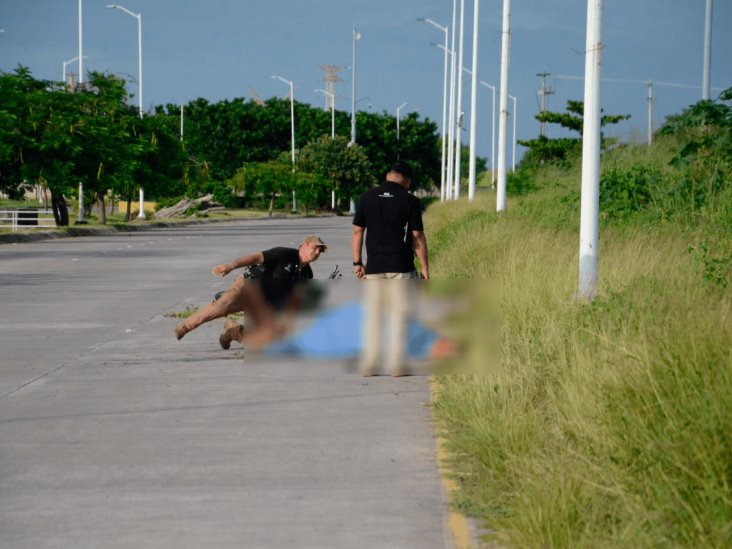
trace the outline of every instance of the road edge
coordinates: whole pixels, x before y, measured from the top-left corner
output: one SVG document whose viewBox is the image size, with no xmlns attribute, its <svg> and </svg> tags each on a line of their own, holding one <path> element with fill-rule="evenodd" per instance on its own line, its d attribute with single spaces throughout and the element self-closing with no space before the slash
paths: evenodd
<svg viewBox="0 0 732 549">
<path fill-rule="evenodd" d="M 439 431 L 433 414 L 432 419 L 433 430 L 436 443 L 436 454 L 438 469 L 440 475 L 445 511 L 443 518 L 446 531 L 451 539 L 447 540 L 456 549 L 471 549 L 479 546 L 471 528 L 469 518 L 454 510 L 451 503 L 454 495 L 459 489 L 457 483 L 450 478 L 451 470 L 448 465 L 448 453 L 446 449 L 446 441 Z M 431 376 L 428 381 L 430 392 L 430 405 L 433 404 L 438 390 L 435 377 Z"/>
</svg>

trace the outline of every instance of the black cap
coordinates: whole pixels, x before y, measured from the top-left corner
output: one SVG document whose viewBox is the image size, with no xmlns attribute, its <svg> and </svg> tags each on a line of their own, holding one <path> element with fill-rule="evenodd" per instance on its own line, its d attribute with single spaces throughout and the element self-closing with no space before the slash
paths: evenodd
<svg viewBox="0 0 732 549">
<path fill-rule="evenodd" d="M 390 172 L 394 172 L 398 173 L 407 178 L 412 179 L 413 173 L 411 167 L 405 162 L 401 161 L 397 161 L 391 165 Z"/>
</svg>

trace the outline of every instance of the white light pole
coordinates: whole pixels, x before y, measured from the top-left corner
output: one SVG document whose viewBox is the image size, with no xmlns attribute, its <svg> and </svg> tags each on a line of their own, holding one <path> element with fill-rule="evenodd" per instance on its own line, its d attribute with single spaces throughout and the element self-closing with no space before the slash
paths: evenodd
<svg viewBox="0 0 732 549">
<path fill-rule="evenodd" d="M 497 198 L 496 209 L 499 212 L 505 210 L 506 206 L 506 138 L 507 112 L 509 61 L 510 37 L 510 0 L 503 0 L 502 44 L 500 86 L 500 92 L 499 96 L 500 102 L 498 157 Z"/>
<path fill-rule="evenodd" d="M 83 70 L 83 42 L 82 7 L 82 0 L 78 0 L 78 57 L 79 80 L 79 84 L 82 84 L 84 75 Z"/>
<path fill-rule="evenodd" d="M 511 115 L 513 119 L 512 144 L 512 173 L 515 172 L 516 164 L 515 160 L 516 154 L 516 130 L 517 108 L 517 98 L 509 94 L 508 96 L 513 102 L 513 111 Z"/>
<path fill-rule="evenodd" d="M 464 36 L 464 0 L 460 0 L 460 22 L 457 73 L 456 123 L 455 164 L 454 187 L 453 198 L 458 199 L 460 195 L 461 173 L 461 156 L 462 146 L 461 142 L 462 134 L 463 117 L 462 104 L 462 70 L 458 70 L 463 66 Z"/>
<path fill-rule="evenodd" d="M 62 64 L 62 80 L 64 83 L 65 86 L 66 84 L 66 66 L 78 60 L 78 56 L 67 61 L 63 61 Z"/>
<path fill-rule="evenodd" d="M 83 184 L 80 180 L 78 188 L 78 201 L 77 224 L 86 224 L 84 213 L 84 207 L 83 188 Z"/>
<path fill-rule="evenodd" d="M 335 135 L 335 118 L 334 114 L 335 98 L 334 94 L 322 89 L 316 89 L 315 92 L 323 93 L 326 97 L 330 99 L 331 113 L 331 139 L 334 139 Z"/>
<path fill-rule="evenodd" d="M 288 80 L 280 76 L 275 75 L 271 78 L 277 79 L 289 85 L 290 89 L 291 125 L 291 153 L 292 169 L 293 175 L 295 170 L 295 134 L 294 111 L 294 85 L 293 81 Z M 296 194 L 294 188 L 292 191 L 292 211 L 296 211 Z"/>
<path fill-rule="evenodd" d="M 653 83 L 650 79 L 647 84 L 648 89 L 647 102 L 647 143 L 649 146 L 652 144 L 653 136 L 653 105 L 654 101 L 653 92 Z"/>
<path fill-rule="evenodd" d="M 180 141 L 182 142 L 184 138 L 184 105 L 185 104 L 181 103 L 180 108 L 181 108 L 180 115 Z"/>
<path fill-rule="evenodd" d="M 142 88 L 143 84 L 142 65 L 142 36 L 141 13 L 135 13 L 120 5 L 116 4 L 111 4 L 106 7 L 112 9 L 118 9 L 136 19 L 138 24 L 138 105 L 139 115 L 142 119 L 143 113 L 143 97 Z M 145 217 L 143 213 L 141 217 Z"/>
<path fill-rule="evenodd" d="M 135 13 L 120 5 L 116 4 L 109 4 L 106 8 L 113 9 L 118 9 L 129 15 L 137 20 L 138 25 L 138 109 L 140 118 L 143 118 L 143 102 L 142 87 L 143 83 L 142 66 L 142 36 L 141 13 Z M 144 219 L 146 218 L 144 210 L 144 191 L 142 187 L 140 187 L 139 210 L 138 219 Z"/>
<path fill-rule="evenodd" d="M 477 73 L 478 55 L 478 42 L 479 28 L 478 24 L 479 14 L 479 0 L 474 0 L 473 29 L 472 73 L 471 80 L 471 106 L 470 139 L 469 173 L 468 194 L 469 200 L 473 200 L 475 195 L 476 185 L 476 149 L 477 89 L 478 77 Z"/>
<path fill-rule="evenodd" d="M 489 88 L 492 92 L 492 104 L 491 115 L 492 125 L 491 148 L 491 188 L 495 187 L 495 115 L 495 109 L 496 87 L 481 80 L 479 83 L 484 86 Z"/>
<path fill-rule="evenodd" d="M 579 286 L 577 298 L 584 301 L 592 301 L 597 289 L 598 277 L 599 213 L 600 147 L 601 127 L 600 95 L 602 38 L 602 0 L 587 0 L 587 24 L 584 99 L 583 130 L 582 149 L 581 216 L 579 258 Z"/>
<path fill-rule="evenodd" d="M 705 27 L 705 41 L 703 67 L 702 99 L 708 101 L 709 97 L 711 66 L 711 54 L 712 32 L 712 22 L 713 0 L 706 0 Z"/>
<path fill-rule="evenodd" d="M 356 141 L 356 99 L 355 101 L 356 89 L 356 41 L 361 39 L 361 34 L 357 31 L 354 23 L 352 34 L 352 101 L 351 124 L 351 135 L 350 144 L 353 145 Z"/>
<path fill-rule="evenodd" d="M 443 88 L 442 128 L 442 146 L 441 169 L 440 196 L 441 201 L 445 201 L 446 155 L 446 122 L 447 100 L 447 82 L 448 60 L 448 37 L 449 31 L 447 26 L 443 26 L 430 19 L 424 18 L 419 18 L 418 21 L 422 21 L 427 23 L 444 32 L 445 36 L 444 51 L 444 65 Z"/>
<path fill-rule="evenodd" d="M 400 113 L 401 109 L 407 105 L 409 103 L 405 102 L 403 103 L 397 107 L 396 112 L 396 131 L 397 141 L 401 140 L 400 139 Z"/>
<path fill-rule="evenodd" d="M 319 92 L 324 94 L 330 100 L 331 114 L 331 139 L 333 140 L 335 136 L 335 120 L 334 115 L 335 99 L 335 95 L 323 89 L 316 89 L 315 92 Z M 331 209 L 335 211 L 336 203 L 336 193 L 335 189 L 332 189 L 331 196 Z"/>
<path fill-rule="evenodd" d="M 455 82 L 457 67 L 457 62 L 455 52 L 455 37 L 457 0 L 453 0 L 451 49 L 450 47 L 451 61 L 450 88 L 448 123 L 448 156 L 446 172 L 447 172 L 446 189 L 446 199 L 452 199 L 453 192 L 454 166 L 454 155 L 455 145 L 454 141 L 455 135 Z"/>
</svg>

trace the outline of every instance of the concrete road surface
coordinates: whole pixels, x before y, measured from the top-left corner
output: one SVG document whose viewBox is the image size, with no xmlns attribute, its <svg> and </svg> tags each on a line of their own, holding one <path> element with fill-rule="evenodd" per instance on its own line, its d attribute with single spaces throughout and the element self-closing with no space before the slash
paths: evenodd
<svg viewBox="0 0 732 549">
<path fill-rule="evenodd" d="M 350 279 L 350 218 L 256 220 L 0 246 L 0 547 L 50 547 L 425 548 L 450 546 L 442 521 L 445 511 L 430 420 L 428 381 L 424 376 L 363 378 L 338 362 L 252 361 L 236 343 L 226 352 L 217 346 L 221 320 L 204 326 L 177 342 L 171 332 L 177 320 L 164 315 L 204 303 L 230 283 L 209 274 L 213 265 L 277 245 L 297 246 L 302 235 L 318 233 L 331 247 L 313 267 L 317 278 L 325 278 L 337 262 Z M 336 299 L 349 286 L 334 282 Z"/>
</svg>

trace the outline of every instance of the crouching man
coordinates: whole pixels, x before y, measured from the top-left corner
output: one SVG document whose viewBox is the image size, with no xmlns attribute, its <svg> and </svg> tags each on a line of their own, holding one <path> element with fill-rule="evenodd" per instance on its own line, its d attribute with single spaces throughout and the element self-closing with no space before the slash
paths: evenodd
<svg viewBox="0 0 732 549">
<path fill-rule="evenodd" d="M 296 308 L 298 282 L 314 278 L 310 265 L 328 248 L 318 236 L 312 235 L 304 239 L 299 248 L 276 247 L 271 249 L 240 257 L 231 263 L 220 264 L 213 268 L 212 274 L 223 277 L 236 269 L 245 267 L 256 268 L 257 276 L 253 278 L 237 277 L 233 284 L 217 299 L 199 310 L 176 326 L 174 332 L 178 340 L 204 323 L 242 311 L 247 319 L 244 326 L 228 318 L 224 325 L 224 330 L 219 339 L 222 348 L 228 349 L 232 341 L 237 341 L 244 346 L 254 349 L 260 348 L 280 336 L 281 329 L 277 323 L 277 316 L 280 311 Z"/>
</svg>

